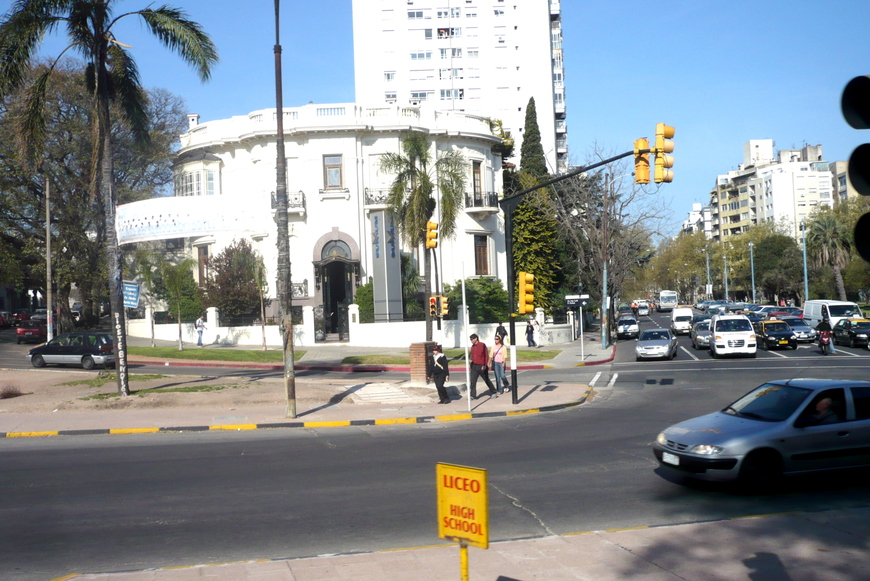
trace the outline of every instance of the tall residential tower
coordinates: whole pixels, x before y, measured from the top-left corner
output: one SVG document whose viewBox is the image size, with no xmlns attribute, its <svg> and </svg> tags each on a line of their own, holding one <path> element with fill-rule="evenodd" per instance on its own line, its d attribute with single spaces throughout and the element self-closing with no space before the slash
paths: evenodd
<svg viewBox="0 0 870 581">
<path fill-rule="evenodd" d="M 421 105 L 425 102 L 440 110 L 455 110 L 500 120 L 516 142 L 514 161 L 518 163 L 526 107 L 531 96 L 535 99 L 543 147 L 551 173 L 567 171 L 568 159 L 560 0 L 527 0 L 508 2 L 499 0 L 352 0 L 353 19 L 356 103 L 370 107 L 378 104 Z"/>
</svg>

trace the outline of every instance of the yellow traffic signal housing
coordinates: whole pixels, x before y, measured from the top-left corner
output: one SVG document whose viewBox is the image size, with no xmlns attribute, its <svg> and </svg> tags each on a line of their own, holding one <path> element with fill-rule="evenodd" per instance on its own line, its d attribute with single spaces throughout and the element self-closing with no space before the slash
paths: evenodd
<svg viewBox="0 0 870 581">
<path fill-rule="evenodd" d="M 845 87 L 842 95 L 841 104 L 842 112 L 847 123 L 853 128 L 861 130 L 870 129 L 870 76 L 860 76 L 852 79 Z M 849 181 L 854 189 L 862 196 L 870 196 L 870 143 L 865 143 L 858 146 L 851 154 L 847 172 Z M 870 212 L 866 212 L 857 220 L 854 231 L 854 237 L 855 247 L 858 253 L 865 261 L 870 262 Z"/>
<path fill-rule="evenodd" d="M 640 151 L 649 149 L 649 141 L 645 138 L 641 138 L 634 141 L 635 177 L 635 184 L 649 184 L 650 180 L 649 152 L 643 153 Z"/>
<path fill-rule="evenodd" d="M 656 126 L 656 137 L 654 150 L 655 160 L 654 181 L 657 183 L 667 182 L 668 183 L 672 182 L 674 174 L 669 168 L 673 167 L 674 163 L 674 158 L 670 155 L 666 155 L 674 152 L 674 142 L 670 140 L 675 136 L 675 128 L 659 122 Z"/>
<path fill-rule="evenodd" d="M 425 247 L 433 249 L 437 247 L 438 225 L 436 222 L 428 221 L 426 225 L 426 238 Z"/>
<path fill-rule="evenodd" d="M 429 300 L 429 311 L 430 317 L 435 318 L 438 316 L 438 301 L 437 296 L 431 296 Z"/>
<path fill-rule="evenodd" d="M 518 274 L 518 313 L 521 315 L 534 312 L 534 274 L 520 271 Z"/>
<path fill-rule="evenodd" d="M 444 296 L 441 296 L 440 315 L 443 318 L 447 318 L 449 309 L 448 297 Z"/>
</svg>

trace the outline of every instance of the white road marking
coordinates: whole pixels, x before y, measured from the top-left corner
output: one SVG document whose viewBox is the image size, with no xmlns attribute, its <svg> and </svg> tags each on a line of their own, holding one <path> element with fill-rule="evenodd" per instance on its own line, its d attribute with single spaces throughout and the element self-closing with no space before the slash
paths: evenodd
<svg viewBox="0 0 870 581">
<path fill-rule="evenodd" d="M 767 353 L 778 356 L 784 358 L 788 358 L 787 356 L 778 352 L 769 349 L 765 351 L 767 352 Z"/>
<path fill-rule="evenodd" d="M 613 375 L 607 385 L 608 388 L 610 388 L 614 385 L 619 374 L 617 373 Z"/>
<path fill-rule="evenodd" d="M 694 360 L 697 361 L 700 359 L 697 357 L 687 349 L 686 348 L 686 347 L 681 346 L 680 348 Z"/>
<path fill-rule="evenodd" d="M 602 372 L 598 371 L 595 375 L 589 384 L 589 387 L 594 387 L 595 384 L 602 374 Z"/>
</svg>

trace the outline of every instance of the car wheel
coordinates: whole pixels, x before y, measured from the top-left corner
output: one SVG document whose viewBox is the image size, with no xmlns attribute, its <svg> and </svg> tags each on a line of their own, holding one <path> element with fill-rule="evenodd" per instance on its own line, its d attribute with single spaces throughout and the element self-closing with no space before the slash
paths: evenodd
<svg viewBox="0 0 870 581">
<path fill-rule="evenodd" d="M 93 370 L 95 366 L 95 363 L 93 359 L 90 355 L 86 355 L 81 359 L 82 367 L 86 370 Z"/>
<path fill-rule="evenodd" d="M 771 450 L 761 450 L 750 453 L 744 460 L 739 471 L 739 481 L 744 490 L 751 492 L 768 491 L 778 483 L 782 476 L 782 459 L 779 454 Z"/>
<path fill-rule="evenodd" d="M 855 339 L 853 336 L 851 339 L 850 337 L 849 344 L 850 348 L 856 348 L 856 344 Z"/>
<path fill-rule="evenodd" d="M 638 362 L 642 360 L 642 358 L 638 356 L 636 356 L 636 361 L 638 361 Z"/>
<path fill-rule="evenodd" d="M 16 340 L 17 344 L 21 344 L 21 340 L 19 339 Z"/>
<path fill-rule="evenodd" d="M 40 355 L 36 354 L 38 355 L 33 355 L 31 358 L 31 362 L 34 367 L 39 368 L 45 367 L 45 363 L 44 358 Z"/>
<path fill-rule="evenodd" d="M 792 346 L 793 351 L 798 349 L 798 345 L 796 341 Z"/>
</svg>

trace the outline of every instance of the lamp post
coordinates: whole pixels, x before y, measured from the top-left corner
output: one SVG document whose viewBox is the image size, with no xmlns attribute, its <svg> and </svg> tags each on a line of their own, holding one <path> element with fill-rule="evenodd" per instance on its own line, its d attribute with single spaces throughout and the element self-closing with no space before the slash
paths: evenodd
<svg viewBox="0 0 870 581">
<path fill-rule="evenodd" d="M 756 291 L 754 269 L 754 254 L 753 250 L 754 246 L 753 242 L 749 242 L 750 255 L 751 267 L 751 273 L 752 295 L 752 299 L 753 305 L 756 301 Z"/>
<path fill-rule="evenodd" d="M 727 301 L 729 297 L 728 282 L 727 259 L 727 255 L 725 254 L 723 248 L 723 253 L 724 271 L 723 269 L 724 277 L 724 289 L 725 295 L 723 299 Z"/>
<path fill-rule="evenodd" d="M 705 246 L 704 252 L 705 254 L 706 270 L 707 284 L 705 290 L 705 295 L 708 300 L 712 300 L 712 289 L 710 275 L 709 255 L 708 250 Z"/>
<path fill-rule="evenodd" d="M 807 265 L 806 234 L 805 233 L 805 222 L 802 218 L 801 223 L 802 244 L 803 266 L 804 294 L 804 302 L 809 300 Z"/>
</svg>

